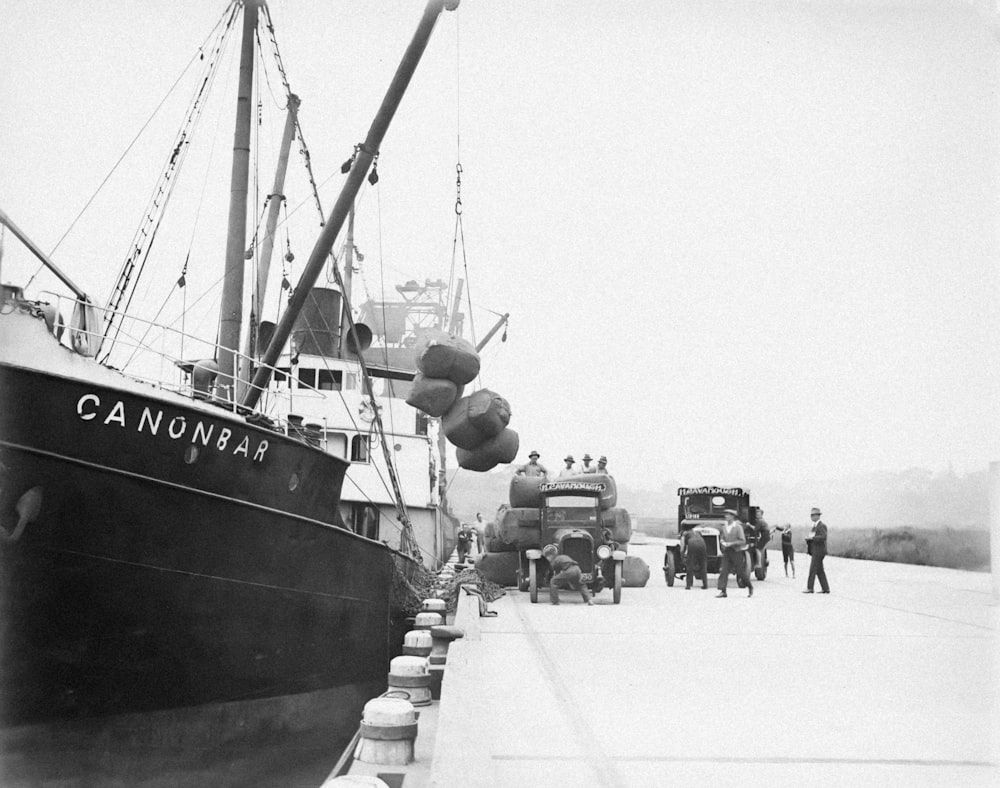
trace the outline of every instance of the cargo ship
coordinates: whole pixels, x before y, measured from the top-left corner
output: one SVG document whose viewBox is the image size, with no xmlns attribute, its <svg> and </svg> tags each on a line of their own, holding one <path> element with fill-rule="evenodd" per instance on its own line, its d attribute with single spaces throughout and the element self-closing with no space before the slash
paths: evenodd
<svg viewBox="0 0 1000 788">
<path fill-rule="evenodd" d="M 445 3 L 429 2 L 373 123 L 345 173 L 345 183 L 279 319 L 263 321 L 263 296 L 246 310 L 241 293 L 248 239 L 247 196 L 255 42 L 274 30 L 265 2 L 230 2 L 223 15 L 224 28 L 242 41 L 225 277 L 217 333 L 207 342 L 128 315 L 136 277 L 148 254 L 142 239 L 129 254 L 108 304 L 100 304 L 47 256 L 5 211 L 0 223 L 58 279 L 65 292 L 33 294 L 18 284 L 4 284 L 0 314 L 0 758 L 4 784 L 42 784 L 69 779 L 88 784 L 141 784 L 167 761 L 178 764 L 194 784 L 209 784 L 193 765 L 191 754 L 288 738 L 333 750 L 338 737 L 353 730 L 364 702 L 383 690 L 389 659 L 399 651 L 410 583 L 450 552 L 455 527 L 439 486 L 440 453 L 434 426 L 402 402 L 414 360 L 366 364 L 366 357 L 387 343 L 356 321 L 336 264 L 337 289 L 315 287 L 401 98 Z M 150 331 L 163 335 L 159 378 L 119 369 L 122 353 L 153 350 Z M 287 145 L 300 134 L 289 89 Z M 179 143 L 161 183 L 175 179 Z M 230 756 L 224 774 L 240 779 Z"/>
</svg>

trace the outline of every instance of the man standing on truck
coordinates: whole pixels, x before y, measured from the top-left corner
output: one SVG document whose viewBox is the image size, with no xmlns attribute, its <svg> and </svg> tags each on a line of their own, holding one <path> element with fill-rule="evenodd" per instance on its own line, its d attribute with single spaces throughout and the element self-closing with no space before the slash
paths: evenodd
<svg viewBox="0 0 1000 788">
<path fill-rule="evenodd" d="M 821 520 L 821 510 L 815 507 L 811 511 L 811 518 L 814 526 L 807 540 L 810 547 L 811 560 L 807 582 L 807 588 L 803 593 L 814 593 L 814 582 L 818 577 L 821 587 L 821 593 L 829 594 L 830 590 L 823 564 L 824 559 L 827 553 L 827 526 Z"/>
<path fill-rule="evenodd" d="M 724 513 L 726 521 L 722 528 L 720 535 L 720 545 L 723 549 L 718 585 L 719 593 L 716 597 L 723 598 L 727 597 L 728 574 L 735 571 L 738 579 L 745 583 L 748 589 L 748 597 L 753 596 L 753 586 L 747 568 L 745 553 L 747 546 L 746 538 L 741 524 L 737 519 L 737 511 L 733 509 L 725 509 Z"/>
<path fill-rule="evenodd" d="M 572 455 L 568 455 L 563 459 L 566 464 L 565 468 L 561 469 L 557 478 L 562 478 L 578 474 L 574 467 L 574 463 L 575 461 Z"/>
<path fill-rule="evenodd" d="M 549 561 L 552 571 L 552 575 L 549 585 L 550 600 L 552 605 L 559 605 L 559 589 L 563 589 L 579 591 L 584 601 L 588 606 L 593 604 L 588 586 L 582 581 L 582 572 L 576 561 L 564 554 L 559 554 L 555 545 L 547 545 L 542 551 L 545 558 Z"/>
<path fill-rule="evenodd" d="M 698 577 L 702 583 L 702 589 L 707 589 L 707 550 L 705 542 L 701 534 L 692 527 L 683 532 L 680 538 L 681 549 L 686 571 L 685 590 L 691 590 L 694 577 Z"/>
<path fill-rule="evenodd" d="M 522 475 L 530 477 L 547 477 L 548 473 L 546 468 L 538 462 L 540 454 L 536 451 L 532 451 L 529 455 L 529 463 L 519 467 L 514 475 Z"/>
<path fill-rule="evenodd" d="M 581 472 L 585 474 L 592 474 L 597 472 L 596 466 L 591 465 L 593 458 L 588 454 L 590 453 L 585 453 L 582 458 L 583 465 Z"/>
</svg>

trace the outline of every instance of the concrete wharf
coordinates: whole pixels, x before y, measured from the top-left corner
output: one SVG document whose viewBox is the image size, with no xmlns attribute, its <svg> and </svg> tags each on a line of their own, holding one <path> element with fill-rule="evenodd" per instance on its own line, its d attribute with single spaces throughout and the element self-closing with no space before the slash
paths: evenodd
<svg viewBox="0 0 1000 788">
<path fill-rule="evenodd" d="M 402 782 L 403 788 L 471 786 L 665 786 L 688 782 L 718 785 L 963 785 L 1000 786 L 1000 663 L 998 659 L 998 608 L 992 597 L 990 574 L 909 565 L 827 558 L 832 594 L 804 595 L 808 556 L 798 555 L 798 579 L 785 579 L 778 552 L 772 551 L 768 579 L 756 583 L 752 599 L 731 581 L 728 599 L 717 599 L 712 575 L 709 590 L 685 590 L 682 579 L 668 589 L 662 574 L 662 539 L 629 548 L 648 562 L 653 572 L 646 588 L 624 588 L 621 605 L 614 606 L 606 590 L 588 608 L 576 594 L 562 592 L 560 607 L 551 606 L 544 590 L 537 605 L 515 590 L 490 605 L 497 617 L 463 621 L 470 636 L 451 645 L 440 703 L 419 733 L 416 769 Z"/>
</svg>

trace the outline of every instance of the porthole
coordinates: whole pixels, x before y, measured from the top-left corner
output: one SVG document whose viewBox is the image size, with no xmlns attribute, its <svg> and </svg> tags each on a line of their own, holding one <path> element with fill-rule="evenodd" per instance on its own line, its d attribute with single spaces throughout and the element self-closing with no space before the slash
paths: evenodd
<svg viewBox="0 0 1000 788">
<path fill-rule="evenodd" d="M 298 473 L 293 473 L 290 478 L 288 483 L 288 487 L 289 491 L 293 491 L 297 489 L 300 481 Z"/>
<path fill-rule="evenodd" d="M 186 464 L 192 464 L 197 461 L 199 454 L 199 450 L 197 446 L 190 445 L 185 449 L 184 456 L 184 460 Z"/>
</svg>

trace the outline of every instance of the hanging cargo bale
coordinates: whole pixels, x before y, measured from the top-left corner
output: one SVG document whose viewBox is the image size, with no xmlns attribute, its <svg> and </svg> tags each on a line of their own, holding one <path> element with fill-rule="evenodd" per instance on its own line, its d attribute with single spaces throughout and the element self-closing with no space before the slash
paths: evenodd
<svg viewBox="0 0 1000 788">
<path fill-rule="evenodd" d="M 480 360 L 474 346 L 465 339 L 440 332 L 428 332 L 418 343 L 416 350 L 416 362 L 418 370 L 429 377 L 450 379 L 457 384 L 462 385 L 469 383 L 479 374 Z"/>
<path fill-rule="evenodd" d="M 626 543 L 630 541 L 632 532 L 631 523 L 631 517 L 626 509 L 617 507 L 604 510 L 601 513 L 601 522 L 602 526 L 610 531 L 612 540 L 621 543 Z"/>
<path fill-rule="evenodd" d="M 538 507 L 541 503 L 541 496 L 539 492 L 539 486 L 547 481 L 544 476 L 532 476 L 516 475 L 511 478 L 509 493 L 509 502 L 511 507 Z"/>
<path fill-rule="evenodd" d="M 414 377 L 411 390 L 405 401 L 413 407 L 434 418 L 438 418 L 444 415 L 455 403 L 460 398 L 463 387 L 456 384 L 449 379 L 429 377 L 419 372 Z"/>
<path fill-rule="evenodd" d="M 520 550 L 542 547 L 541 542 L 540 513 L 537 508 L 509 508 L 498 516 L 496 529 L 498 539 L 505 544 L 510 545 Z"/>
<path fill-rule="evenodd" d="M 519 446 L 519 435 L 513 430 L 506 428 L 497 436 L 489 439 L 476 449 L 470 451 L 459 447 L 456 453 L 459 466 L 468 470 L 484 472 L 490 470 L 498 464 L 511 462 L 515 459 Z"/>
<path fill-rule="evenodd" d="M 475 568 L 489 581 L 501 586 L 515 586 L 517 582 L 517 573 L 520 557 L 517 552 L 486 552 L 478 557 L 475 563 Z"/>
<path fill-rule="evenodd" d="M 445 415 L 442 422 L 442 427 L 448 440 L 458 447 L 471 451 L 480 447 L 488 440 L 500 434 L 510 421 L 510 406 L 504 398 L 487 389 L 481 389 L 467 396 L 460 398 Z"/>
<path fill-rule="evenodd" d="M 622 584 L 626 587 L 645 587 L 650 577 L 650 569 L 647 563 L 641 558 L 637 556 L 631 555 L 625 558 L 623 564 Z"/>
</svg>

